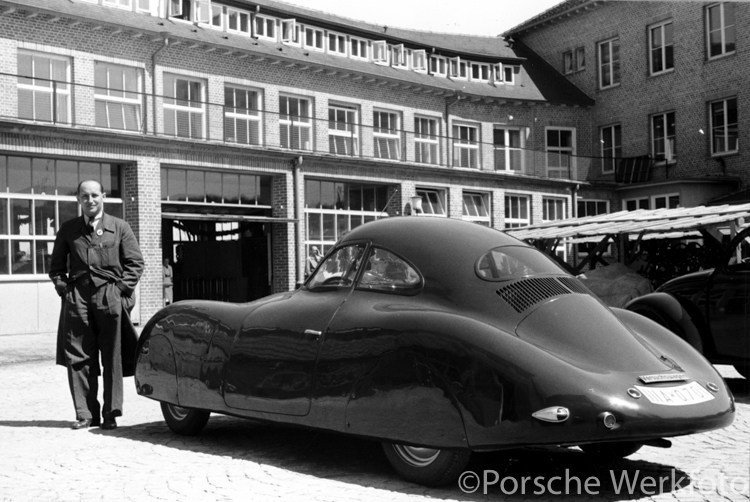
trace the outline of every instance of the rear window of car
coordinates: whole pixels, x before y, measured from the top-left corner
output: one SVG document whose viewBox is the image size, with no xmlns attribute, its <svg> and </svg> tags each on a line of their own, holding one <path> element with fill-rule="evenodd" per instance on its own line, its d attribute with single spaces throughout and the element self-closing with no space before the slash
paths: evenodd
<svg viewBox="0 0 750 502">
<path fill-rule="evenodd" d="M 553 274 L 557 275 L 562 274 L 567 275 L 567 272 L 547 256 L 535 248 L 520 246 L 501 246 L 488 251 L 477 260 L 475 268 L 477 275 L 482 279 L 488 281 L 505 281 L 513 279 L 532 276 Z"/>
</svg>

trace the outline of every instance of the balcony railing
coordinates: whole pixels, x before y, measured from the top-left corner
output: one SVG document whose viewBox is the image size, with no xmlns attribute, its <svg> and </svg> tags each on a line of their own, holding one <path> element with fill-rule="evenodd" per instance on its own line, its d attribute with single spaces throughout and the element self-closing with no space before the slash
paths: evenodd
<svg viewBox="0 0 750 502">
<path fill-rule="evenodd" d="M 151 94 L 127 89 L 108 88 L 0 73 L 0 117 L 6 120 L 88 130 L 103 130 L 128 134 L 227 144 L 239 147 L 272 149 L 392 162 L 405 162 L 430 166 L 499 172 L 511 175 L 580 181 L 614 178 L 614 170 L 620 159 L 573 155 L 563 150 L 546 150 L 510 147 L 399 128 L 375 127 L 364 123 L 340 121 L 336 113 L 327 119 L 305 116 L 296 109 L 283 113 L 261 110 L 257 103 L 244 102 L 228 104 L 189 99 L 189 93 L 172 96 Z M 440 130 L 437 122 L 431 130 Z"/>
</svg>

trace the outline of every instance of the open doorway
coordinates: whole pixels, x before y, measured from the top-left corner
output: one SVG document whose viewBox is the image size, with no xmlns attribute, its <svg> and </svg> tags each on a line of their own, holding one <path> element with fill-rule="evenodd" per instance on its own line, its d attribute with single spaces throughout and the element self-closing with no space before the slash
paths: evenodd
<svg viewBox="0 0 750 502">
<path fill-rule="evenodd" d="M 205 299 L 244 303 L 270 294 L 270 223 L 251 221 L 222 221 L 218 215 L 216 219 L 162 218 L 163 258 L 168 259 L 172 268 L 173 280 L 173 301 L 188 299 Z"/>
</svg>

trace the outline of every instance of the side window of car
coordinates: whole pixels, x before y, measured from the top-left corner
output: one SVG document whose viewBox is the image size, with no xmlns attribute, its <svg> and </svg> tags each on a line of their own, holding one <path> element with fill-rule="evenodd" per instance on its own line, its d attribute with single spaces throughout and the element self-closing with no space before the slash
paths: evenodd
<svg viewBox="0 0 750 502">
<path fill-rule="evenodd" d="M 318 268 L 307 284 L 308 289 L 313 289 L 321 287 L 349 287 L 353 282 L 362 259 L 365 247 L 365 244 L 355 244 L 339 248 L 329 255 L 325 260 Z"/>
<path fill-rule="evenodd" d="M 382 248 L 373 247 L 365 261 L 364 270 L 357 287 L 363 289 L 391 292 L 404 292 L 416 290 L 421 284 L 421 277 L 415 269 L 405 261 L 394 254 Z"/>
</svg>

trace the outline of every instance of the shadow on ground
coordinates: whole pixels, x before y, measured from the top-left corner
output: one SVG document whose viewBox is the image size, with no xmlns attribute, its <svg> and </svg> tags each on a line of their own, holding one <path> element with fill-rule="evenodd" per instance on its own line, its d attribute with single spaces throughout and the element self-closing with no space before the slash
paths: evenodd
<svg viewBox="0 0 750 502">
<path fill-rule="evenodd" d="M 725 378 L 726 382 L 733 394 L 736 402 L 747 404 L 750 404 L 750 380 L 742 378 Z"/>
<path fill-rule="evenodd" d="M 481 485 L 475 493 L 465 493 L 456 482 L 443 487 L 427 488 L 404 481 L 391 468 L 377 442 L 330 433 L 283 426 L 212 414 L 208 425 L 200 435 L 190 437 L 173 434 L 162 421 L 118 428 L 115 432 L 91 428 L 90 433 L 112 435 L 137 441 L 143 441 L 188 451 L 230 457 L 273 466 L 302 474 L 375 488 L 442 499 L 479 500 L 501 496 L 512 499 L 535 498 L 542 500 L 552 498 L 575 499 L 592 496 L 601 500 L 626 500 L 670 492 L 689 486 L 691 481 L 687 473 L 671 466 L 638 460 L 620 460 L 607 465 L 575 449 L 529 449 L 475 454 L 467 469 L 494 482 L 488 485 L 486 496 Z M 474 482 L 469 488 L 477 488 Z"/>
</svg>

